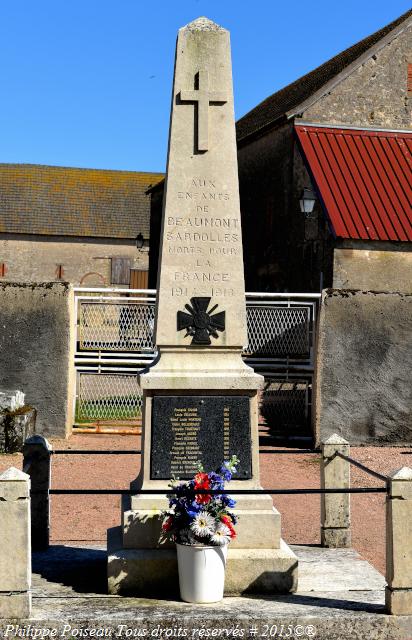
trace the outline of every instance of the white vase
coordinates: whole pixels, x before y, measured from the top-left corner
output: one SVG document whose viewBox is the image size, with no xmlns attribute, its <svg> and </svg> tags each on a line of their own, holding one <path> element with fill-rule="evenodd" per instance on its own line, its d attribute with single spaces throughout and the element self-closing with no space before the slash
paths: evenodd
<svg viewBox="0 0 412 640">
<path fill-rule="evenodd" d="M 180 593 L 182 600 L 195 603 L 205 603 L 218 602 L 223 598 L 227 552 L 227 544 L 221 546 L 183 545 L 176 542 L 178 564 Z"/>
</svg>

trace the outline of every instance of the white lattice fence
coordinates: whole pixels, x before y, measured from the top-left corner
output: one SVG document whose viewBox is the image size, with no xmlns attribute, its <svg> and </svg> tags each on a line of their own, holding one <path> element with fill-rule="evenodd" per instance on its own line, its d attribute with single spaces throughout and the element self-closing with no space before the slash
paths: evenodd
<svg viewBox="0 0 412 640">
<path fill-rule="evenodd" d="M 307 426 L 308 418 L 309 390 L 310 381 L 302 379 L 288 380 L 280 377 L 277 379 L 266 379 L 264 388 L 262 391 L 260 401 L 260 414 L 268 426 L 279 429 L 291 428 L 293 430 L 303 429 Z"/>
<path fill-rule="evenodd" d="M 252 305 L 248 305 L 247 314 L 248 344 L 244 351 L 244 355 L 262 355 L 279 358 L 283 356 L 296 357 L 308 357 L 310 353 L 310 333 L 311 311 L 310 307 L 284 307 Z"/>
<path fill-rule="evenodd" d="M 75 363 L 77 375 L 75 416 L 77 424 L 100 421 L 117 422 L 128 420 L 138 420 L 141 416 L 142 396 L 138 381 L 138 373 L 157 355 L 153 339 L 156 295 L 155 291 L 112 289 L 76 289 L 77 337 Z M 284 425 L 302 423 L 307 419 L 311 375 L 313 371 L 313 339 L 317 305 L 319 296 L 315 294 L 268 294 L 251 293 L 246 296 L 248 343 L 243 352 L 243 356 L 249 364 L 265 375 L 278 376 L 279 380 L 272 380 L 263 392 L 261 409 L 269 421 Z M 290 382 L 288 376 L 296 366 L 308 379 Z"/>
<path fill-rule="evenodd" d="M 142 404 L 142 394 L 137 375 L 128 375 L 116 373 L 80 373 L 78 375 L 78 394 L 76 410 L 76 422 L 115 421 L 137 419 L 141 418 Z"/>
<path fill-rule="evenodd" d="M 79 341 L 81 350 L 124 351 L 154 351 L 153 339 L 154 325 L 154 304 L 134 302 L 95 302 L 83 301 L 80 306 L 79 323 Z"/>
</svg>

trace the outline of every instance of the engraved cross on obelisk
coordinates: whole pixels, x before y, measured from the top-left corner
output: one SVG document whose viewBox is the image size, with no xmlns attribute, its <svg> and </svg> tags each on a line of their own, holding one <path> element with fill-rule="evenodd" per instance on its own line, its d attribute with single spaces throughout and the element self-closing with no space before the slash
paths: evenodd
<svg viewBox="0 0 412 640">
<path fill-rule="evenodd" d="M 180 102 L 192 102 L 197 103 L 197 151 L 207 151 L 209 148 L 209 104 L 225 104 L 228 99 L 227 95 L 223 92 L 209 90 L 209 75 L 207 70 L 199 70 L 195 77 L 195 86 L 198 86 L 193 90 L 180 90 Z"/>
</svg>

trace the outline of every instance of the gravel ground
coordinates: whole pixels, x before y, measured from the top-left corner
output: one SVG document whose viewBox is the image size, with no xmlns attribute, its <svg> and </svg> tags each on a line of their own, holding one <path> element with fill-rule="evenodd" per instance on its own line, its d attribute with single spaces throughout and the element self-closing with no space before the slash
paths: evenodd
<svg viewBox="0 0 412 640">
<path fill-rule="evenodd" d="M 105 541 L 107 528 L 120 525 L 120 496 L 52 496 L 51 538 L 53 543 L 74 541 L 99 542 Z M 115 488 L 128 489 L 130 481 L 138 474 L 140 463 L 140 455 L 124 455 L 90 456 L 86 455 L 57 455 L 53 458 L 52 475 L 52 487 L 57 488 Z M 383 574 L 385 565 L 385 494 L 351 495 L 352 513 L 352 539 L 354 548 Z M 299 453 L 299 449 L 292 450 L 263 444 L 264 448 L 274 452 L 260 454 L 262 487 L 275 488 L 296 488 L 319 487 L 319 454 L 313 453 L 307 454 Z M 320 518 L 319 495 L 299 495 L 295 496 L 274 496 L 274 504 L 282 515 L 282 536 L 289 544 L 320 544 L 319 526 Z M 378 447 L 352 447 L 351 456 L 380 473 L 387 474 L 403 466 L 412 466 L 412 448 Z M 140 436 L 98 435 L 81 434 L 72 436 L 69 440 L 52 440 L 53 449 L 140 449 Z M 352 466 L 351 482 L 354 487 L 381 486 L 378 481 Z M 0 471 L 12 466 L 22 467 L 21 454 L 11 455 L 0 455 Z"/>
</svg>

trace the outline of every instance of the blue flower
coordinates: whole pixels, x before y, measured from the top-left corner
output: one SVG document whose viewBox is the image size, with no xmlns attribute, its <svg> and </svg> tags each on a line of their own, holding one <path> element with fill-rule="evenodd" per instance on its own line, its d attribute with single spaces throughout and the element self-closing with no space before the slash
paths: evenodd
<svg viewBox="0 0 412 640">
<path fill-rule="evenodd" d="M 210 472 L 208 475 L 211 488 L 215 490 L 224 489 L 224 481 L 221 475 L 215 472 Z"/>
<path fill-rule="evenodd" d="M 235 507 L 236 503 L 237 502 L 230 497 L 231 496 L 226 495 L 222 495 L 221 497 L 222 505 L 223 503 L 226 507 L 231 508 Z"/>
<path fill-rule="evenodd" d="M 220 470 L 221 477 L 222 475 L 224 479 L 224 480 L 228 482 L 231 480 L 232 476 L 232 475 L 231 471 L 224 466 L 222 466 Z"/>
<path fill-rule="evenodd" d="M 186 512 L 190 519 L 194 519 L 202 509 L 202 505 L 196 502 L 197 501 L 193 501 L 186 505 Z"/>
</svg>

